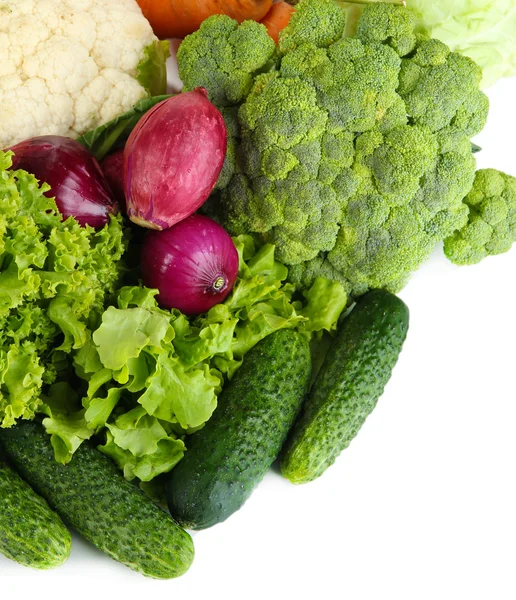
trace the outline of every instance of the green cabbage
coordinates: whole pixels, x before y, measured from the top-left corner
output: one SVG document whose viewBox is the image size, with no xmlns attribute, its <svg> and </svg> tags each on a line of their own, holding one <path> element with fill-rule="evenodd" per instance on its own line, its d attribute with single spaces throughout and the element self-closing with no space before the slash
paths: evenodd
<svg viewBox="0 0 516 600">
<path fill-rule="evenodd" d="M 460 52 L 470 57 L 482 67 L 484 75 L 482 86 L 487 87 L 502 77 L 516 74 L 516 0 L 407 0 L 407 7 L 415 13 L 418 19 L 420 28 L 432 36 L 446 43 L 452 50 Z"/>
</svg>

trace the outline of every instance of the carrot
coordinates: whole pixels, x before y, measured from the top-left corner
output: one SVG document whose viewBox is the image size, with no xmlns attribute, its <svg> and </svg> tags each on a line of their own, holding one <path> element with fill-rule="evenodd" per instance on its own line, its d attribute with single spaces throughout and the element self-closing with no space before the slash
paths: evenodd
<svg viewBox="0 0 516 600">
<path fill-rule="evenodd" d="M 274 0 L 137 0 L 142 12 L 150 23 L 156 35 L 161 39 L 172 38 L 182 38 L 198 29 L 203 20 L 214 14 L 225 14 L 238 21 L 251 20 L 260 21 L 268 12 Z"/>
<path fill-rule="evenodd" d="M 274 3 L 265 17 L 260 22 L 266 26 L 269 34 L 274 40 L 277 45 L 278 41 L 279 32 L 287 26 L 293 13 L 295 12 L 295 8 L 286 2 L 280 1 L 281 2 Z"/>
</svg>

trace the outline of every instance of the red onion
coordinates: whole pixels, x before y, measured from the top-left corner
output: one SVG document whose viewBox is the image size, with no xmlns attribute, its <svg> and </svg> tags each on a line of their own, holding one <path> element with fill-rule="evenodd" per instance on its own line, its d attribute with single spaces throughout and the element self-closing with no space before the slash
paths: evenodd
<svg viewBox="0 0 516 600">
<path fill-rule="evenodd" d="M 110 214 L 118 212 L 118 206 L 95 158 L 79 143 L 69 138 L 58 136 L 40 136 L 22 142 L 10 148 L 14 153 L 12 168 L 25 170 L 35 175 L 37 179 L 50 185 L 51 189 L 46 195 L 55 199 L 58 208 L 64 219 L 73 215 L 82 226 L 89 225 L 95 228 L 100 228 L 108 222 Z"/>
<path fill-rule="evenodd" d="M 115 198 L 121 207 L 125 206 L 125 200 L 123 174 L 123 160 L 124 152 L 123 149 L 115 152 L 107 156 L 100 162 L 100 166 L 103 173 Z"/>
<path fill-rule="evenodd" d="M 170 228 L 162 231 L 149 231 L 143 243 L 140 263 L 144 285 L 159 290 L 157 298 L 161 306 L 168 309 L 175 308 L 188 315 L 196 315 L 206 311 L 226 298 L 234 285 L 238 271 L 238 253 L 229 234 L 219 225 L 207 217 L 195 214 Z"/>
<path fill-rule="evenodd" d="M 179 94 L 156 105 L 143 116 L 133 130 L 125 146 L 124 159 L 124 182 L 128 216 L 136 224 L 153 229 L 165 229 L 179 222 L 195 212 L 209 196 L 217 180 L 223 165 L 226 149 L 226 129 L 222 115 L 208 99 L 206 90 L 198 87 L 195 91 Z"/>
</svg>

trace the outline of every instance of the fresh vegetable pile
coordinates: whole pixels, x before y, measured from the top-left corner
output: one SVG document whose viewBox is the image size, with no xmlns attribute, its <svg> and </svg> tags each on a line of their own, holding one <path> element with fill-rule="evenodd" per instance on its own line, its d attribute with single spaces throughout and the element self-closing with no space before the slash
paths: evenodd
<svg viewBox="0 0 516 600">
<path fill-rule="evenodd" d="M 299 484 L 321 476 L 355 437 L 382 394 L 403 347 L 409 325 L 409 308 L 395 296 L 440 241 L 449 260 L 463 266 L 509 250 L 516 238 L 516 179 L 493 169 L 477 170 L 471 138 L 484 127 L 489 102 L 480 88 L 483 73 L 477 63 L 423 32 L 411 11 L 388 1 L 350 11 L 332 0 L 302 0 L 298 3 L 249 2 L 221 11 L 217 3 L 206 3 L 205 12 L 187 13 L 188 2 L 138 2 L 161 36 L 189 34 L 178 49 L 178 66 L 185 90 L 174 96 L 164 95 L 164 50 L 132 0 L 111 2 L 103 35 L 117 22 L 120 44 L 129 30 L 139 35 L 122 59 L 100 35 L 92 42 L 80 94 L 95 101 L 86 121 L 70 115 L 85 109 L 59 73 L 47 72 L 53 88 L 71 103 L 58 124 L 50 113 L 20 125 L 21 112 L 8 119 L 0 153 L 0 502 L 0 552 L 24 565 L 46 569 L 63 563 L 70 553 L 69 525 L 110 556 L 151 578 L 176 578 L 190 567 L 194 554 L 192 539 L 182 527 L 202 529 L 224 521 L 242 506 L 277 458 L 284 478 Z M 66 1 L 66 18 L 53 40 L 27 47 L 22 79 L 13 86 L 0 69 L 0 106 L 15 106 L 34 82 L 29 67 L 37 59 L 58 64 L 52 43 L 68 48 L 74 23 L 96 21 L 101 0 Z M 1 23 L 9 35 L 35 3 L 0 2 L 9 19 Z M 117 104 L 116 96 L 132 76 L 136 92 Z M 44 9 L 58 16 L 63 7 L 48 1 Z M 56 23 L 46 14 L 41 16 L 49 31 Z"/>
</svg>

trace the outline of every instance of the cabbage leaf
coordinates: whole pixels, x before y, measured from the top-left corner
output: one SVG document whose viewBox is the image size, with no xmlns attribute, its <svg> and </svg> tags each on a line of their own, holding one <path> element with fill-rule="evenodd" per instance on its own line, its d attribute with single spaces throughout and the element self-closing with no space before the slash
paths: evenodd
<svg viewBox="0 0 516 600">
<path fill-rule="evenodd" d="M 502 77 L 510 76 L 516 73 L 516 0 L 426 0 L 407 0 L 407 7 L 413 11 L 417 18 L 420 29 L 444 42 L 453 50 L 469 56 L 483 69 L 483 87 L 487 87 Z"/>
</svg>

